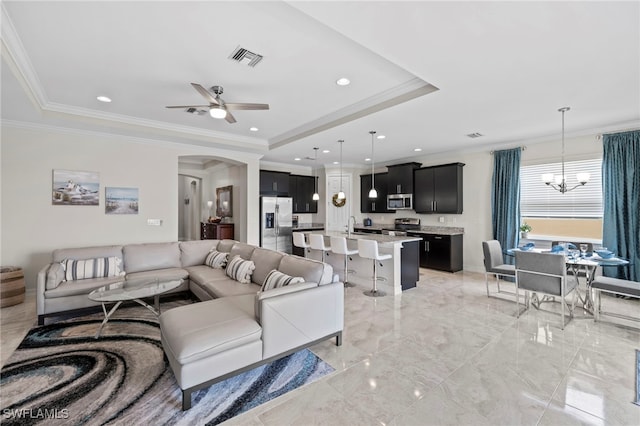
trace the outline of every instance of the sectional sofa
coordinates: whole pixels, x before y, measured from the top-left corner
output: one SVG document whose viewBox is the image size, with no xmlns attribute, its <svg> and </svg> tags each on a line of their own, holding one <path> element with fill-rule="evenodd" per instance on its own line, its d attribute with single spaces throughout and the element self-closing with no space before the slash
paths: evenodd
<svg viewBox="0 0 640 426">
<path fill-rule="evenodd" d="M 91 291 L 109 283 L 131 278 L 158 277 L 183 280 L 182 285 L 171 292 L 190 291 L 200 302 L 168 310 L 159 316 L 163 348 L 182 392 L 182 408 L 190 409 L 192 392 L 242 372 L 282 357 L 326 339 L 335 337 L 337 346 L 341 344 L 344 316 L 344 287 L 329 264 L 282 253 L 230 240 L 203 240 L 198 241 L 138 244 L 54 250 L 51 263 L 39 271 L 37 283 L 37 310 L 39 323 L 43 325 L 45 318 L 99 305 L 87 298 Z M 251 273 L 246 276 L 246 283 L 238 282 L 237 277 L 230 277 L 229 268 L 211 267 L 211 256 L 225 254 L 228 262 L 252 264 Z M 99 264 L 102 277 L 84 279 L 79 267 L 90 259 L 103 259 Z M 77 277 L 69 271 L 74 268 L 79 270 Z"/>
</svg>

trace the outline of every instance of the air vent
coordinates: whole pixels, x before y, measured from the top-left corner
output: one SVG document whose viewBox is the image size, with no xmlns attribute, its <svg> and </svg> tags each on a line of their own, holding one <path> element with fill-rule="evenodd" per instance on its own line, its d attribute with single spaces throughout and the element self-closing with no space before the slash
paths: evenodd
<svg viewBox="0 0 640 426">
<path fill-rule="evenodd" d="M 473 138 L 477 138 L 483 136 L 481 133 L 475 132 L 476 133 L 472 133 L 465 135 L 468 137 Z"/>
<path fill-rule="evenodd" d="M 208 112 L 204 109 L 199 109 L 194 107 L 190 107 L 185 110 L 188 113 L 192 114 L 203 115 L 207 113 Z"/>
<path fill-rule="evenodd" d="M 251 67 L 255 67 L 263 58 L 263 56 L 238 46 L 231 54 L 228 58 L 237 62 L 241 63 L 246 64 Z"/>
</svg>

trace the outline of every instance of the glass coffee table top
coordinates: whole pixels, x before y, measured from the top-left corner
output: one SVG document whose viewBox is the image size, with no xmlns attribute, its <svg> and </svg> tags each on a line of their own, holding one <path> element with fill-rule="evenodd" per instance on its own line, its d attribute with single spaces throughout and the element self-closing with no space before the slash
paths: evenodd
<svg viewBox="0 0 640 426">
<path fill-rule="evenodd" d="M 106 285 L 93 291 L 88 295 L 89 299 L 101 303 L 105 317 L 95 337 L 97 339 L 100 335 L 103 328 L 110 318 L 122 303 L 126 301 L 134 301 L 148 309 L 157 316 L 160 316 L 159 295 L 176 288 L 182 284 L 183 280 L 179 279 L 169 279 L 153 277 L 154 278 L 147 278 L 127 279 Z M 154 297 L 154 308 L 142 300 L 142 298 Z M 107 313 L 105 303 L 116 303 Z"/>
</svg>

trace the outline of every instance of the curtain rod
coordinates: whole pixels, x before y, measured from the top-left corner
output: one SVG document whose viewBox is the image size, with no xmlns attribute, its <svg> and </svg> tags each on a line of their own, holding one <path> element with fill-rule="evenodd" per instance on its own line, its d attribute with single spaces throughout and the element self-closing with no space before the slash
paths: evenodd
<svg viewBox="0 0 640 426">
<path fill-rule="evenodd" d="M 525 146 L 521 146 L 520 149 L 521 147 L 521 151 L 524 151 L 528 148 Z M 496 151 L 492 150 L 490 151 L 490 155 L 494 155 L 494 152 Z"/>
</svg>

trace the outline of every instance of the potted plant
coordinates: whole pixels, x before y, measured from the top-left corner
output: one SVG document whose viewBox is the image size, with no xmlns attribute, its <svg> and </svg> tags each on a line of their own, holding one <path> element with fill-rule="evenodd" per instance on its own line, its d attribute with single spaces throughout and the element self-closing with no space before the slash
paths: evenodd
<svg viewBox="0 0 640 426">
<path fill-rule="evenodd" d="M 532 227 L 528 224 L 525 221 L 519 228 L 521 232 L 521 237 L 522 239 L 526 239 L 528 238 L 528 234 L 532 229 Z"/>
</svg>

